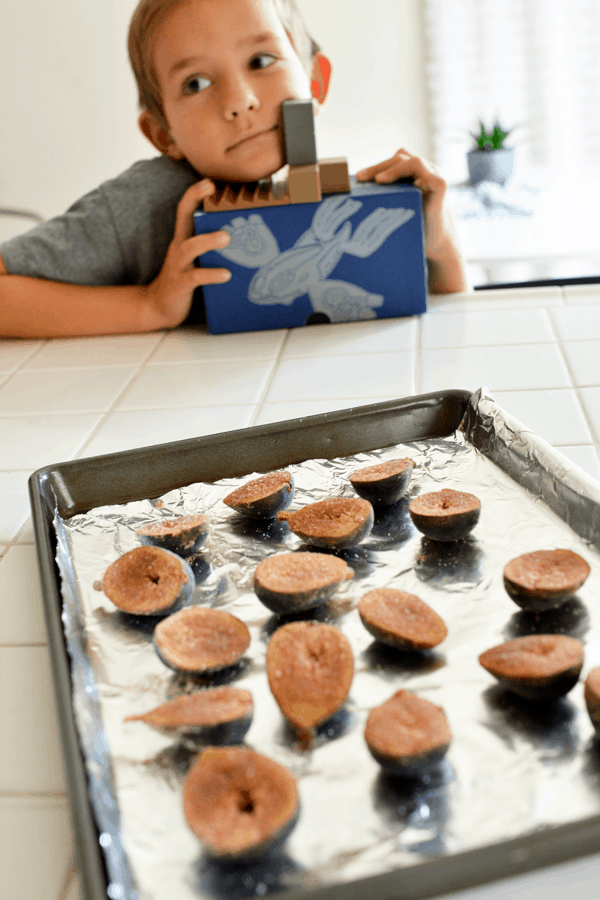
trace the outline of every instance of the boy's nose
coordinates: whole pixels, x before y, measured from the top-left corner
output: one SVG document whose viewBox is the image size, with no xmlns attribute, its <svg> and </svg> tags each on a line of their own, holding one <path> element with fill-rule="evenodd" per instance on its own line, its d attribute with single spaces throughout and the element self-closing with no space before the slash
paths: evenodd
<svg viewBox="0 0 600 900">
<path fill-rule="evenodd" d="M 254 92 L 248 84 L 242 82 L 230 86 L 225 93 L 223 100 L 223 114 L 226 120 L 230 121 L 251 110 L 255 111 L 260 108 L 260 103 L 258 98 Z"/>
</svg>

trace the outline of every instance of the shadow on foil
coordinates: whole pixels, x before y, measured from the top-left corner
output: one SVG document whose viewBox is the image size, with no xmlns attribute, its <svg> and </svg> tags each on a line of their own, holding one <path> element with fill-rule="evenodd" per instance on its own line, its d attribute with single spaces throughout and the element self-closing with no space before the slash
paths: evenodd
<svg viewBox="0 0 600 900">
<path fill-rule="evenodd" d="M 265 520 L 253 519 L 239 515 L 234 515 L 229 521 L 229 526 L 234 534 L 243 538 L 251 538 L 263 542 L 271 542 L 283 545 L 285 537 L 289 534 L 289 528 L 286 522 L 279 522 L 274 518 Z"/>
<path fill-rule="evenodd" d="M 543 613 L 535 613 L 522 610 L 515 613 L 508 622 L 504 634 L 507 640 L 514 638 L 535 634 L 563 634 L 574 638 L 583 639 L 590 627 L 590 618 L 586 607 L 576 596 L 559 608 Z"/>
<path fill-rule="evenodd" d="M 408 509 L 410 498 L 404 497 L 392 505 L 385 507 L 376 507 L 374 523 L 370 537 L 378 539 L 376 549 L 380 550 L 393 548 L 411 539 L 418 533 L 412 522 Z"/>
<path fill-rule="evenodd" d="M 421 779 L 397 778 L 380 771 L 373 785 L 373 800 L 375 809 L 392 833 L 400 832 L 398 841 L 410 851 L 426 854 L 439 854 L 445 851 L 444 831 L 450 815 L 449 785 L 454 778 L 454 771 L 447 761 L 443 761 Z M 403 832 L 406 832 L 406 840 L 403 840 Z"/>
<path fill-rule="evenodd" d="M 577 711 L 568 699 L 563 698 L 551 703 L 538 703 L 527 700 L 497 684 L 485 690 L 482 696 L 490 715 L 489 721 L 484 723 L 512 749 L 518 737 L 526 739 L 538 753 L 540 761 L 545 762 L 565 761 L 573 758 L 578 751 L 580 741 L 577 729 Z"/>
<path fill-rule="evenodd" d="M 223 900 L 248 900 L 248 898 L 259 898 L 287 890 L 293 886 L 302 888 L 306 870 L 299 866 L 282 850 L 272 850 L 256 862 L 247 864 L 223 864 L 204 858 L 199 859 L 195 869 L 194 887 L 198 895 Z"/>
<path fill-rule="evenodd" d="M 436 650 L 422 651 L 407 651 L 395 649 L 377 641 L 373 641 L 363 652 L 361 656 L 369 668 L 382 675 L 387 680 L 393 680 L 400 676 L 429 674 L 446 665 L 446 658 L 444 654 Z"/>
<path fill-rule="evenodd" d="M 483 575 L 482 571 L 483 553 L 475 538 L 466 538 L 460 541 L 440 542 L 423 538 L 416 558 L 414 570 L 417 577 L 422 581 L 438 588 L 443 588 L 447 585 L 456 590 L 457 583 L 466 585 L 470 588 L 478 584 L 482 579 Z"/>
</svg>

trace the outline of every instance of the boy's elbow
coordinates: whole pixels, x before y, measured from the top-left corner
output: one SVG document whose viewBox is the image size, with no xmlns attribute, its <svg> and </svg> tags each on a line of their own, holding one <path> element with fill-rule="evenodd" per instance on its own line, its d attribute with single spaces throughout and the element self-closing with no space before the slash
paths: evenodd
<svg viewBox="0 0 600 900">
<path fill-rule="evenodd" d="M 9 274 L 4 263 L 2 256 L 0 254 L 0 275 L 5 275 Z"/>
</svg>

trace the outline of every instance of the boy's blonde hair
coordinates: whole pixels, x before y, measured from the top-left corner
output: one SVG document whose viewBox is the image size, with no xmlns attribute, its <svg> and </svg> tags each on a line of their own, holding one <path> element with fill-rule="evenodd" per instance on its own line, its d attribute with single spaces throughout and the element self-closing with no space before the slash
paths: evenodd
<svg viewBox="0 0 600 900">
<path fill-rule="evenodd" d="M 168 128 L 164 113 L 160 91 L 152 59 L 151 42 L 156 30 L 171 11 L 189 0 L 140 0 L 131 20 L 128 37 L 128 46 L 129 56 L 138 88 L 140 108 L 149 112 L 163 127 Z M 295 0 L 269 0 L 275 8 L 288 34 L 301 61 L 309 73 L 313 55 L 320 49 L 309 35 Z"/>
</svg>

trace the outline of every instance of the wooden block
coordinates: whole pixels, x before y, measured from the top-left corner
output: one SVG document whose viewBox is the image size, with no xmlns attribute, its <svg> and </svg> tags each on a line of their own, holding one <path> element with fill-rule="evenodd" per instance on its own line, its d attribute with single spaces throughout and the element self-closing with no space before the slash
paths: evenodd
<svg viewBox="0 0 600 900">
<path fill-rule="evenodd" d="M 329 158 L 319 161 L 320 181 L 322 194 L 350 192 L 350 184 L 348 166 L 346 158 Z"/>
<path fill-rule="evenodd" d="M 314 112 L 312 100 L 287 100 L 282 103 L 282 126 L 285 149 L 285 161 L 291 166 L 300 166 L 313 165 L 317 163 L 317 156 L 314 123 Z"/>
<path fill-rule="evenodd" d="M 203 200 L 203 212 L 215 212 L 230 211 L 286 205 L 290 203 L 288 194 L 275 194 L 271 182 L 264 181 L 244 184 L 230 183 L 211 196 Z"/>
<path fill-rule="evenodd" d="M 288 186 L 289 202 L 294 203 L 320 202 L 321 198 L 321 193 L 318 164 L 313 165 L 297 166 L 290 166 L 288 181 Z"/>
</svg>

